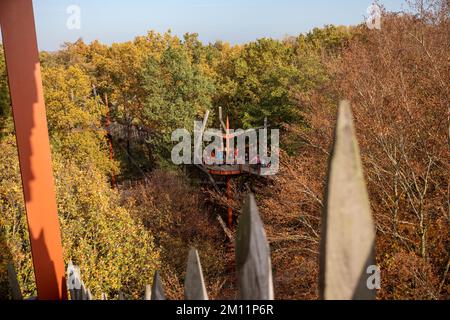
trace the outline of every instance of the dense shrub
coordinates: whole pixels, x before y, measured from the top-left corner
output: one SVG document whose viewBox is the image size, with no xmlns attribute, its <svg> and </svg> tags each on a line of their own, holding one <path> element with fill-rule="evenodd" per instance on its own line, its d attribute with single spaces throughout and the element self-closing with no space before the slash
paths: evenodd
<svg viewBox="0 0 450 320">
<path fill-rule="evenodd" d="M 159 253 L 153 244 L 153 238 L 140 222 L 133 219 L 129 211 L 118 205 L 118 193 L 112 190 L 105 176 L 94 167 L 87 169 L 81 168 L 73 161 L 56 154 L 53 162 L 57 191 L 58 207 L 63 243 L 65 261 L 71 260 L 80 267 L 83 280 L 98 298 L 103 291 L 112 297 L 120 290 L 136 298 L 142 295 L 145 285 L 151 282 L 152 275 L 158 264 Z M 1 241 L 0 259 L 2 298 L 7 295 L 6 267 L 8 262 L 13 262 L 18 274 L 19 282 L 24 294 L 28 296 L 36 294 L 26 219 L 15 142 L 11 135 L 0 142 L 2 152 L 0 156 Z"/>
</svg>

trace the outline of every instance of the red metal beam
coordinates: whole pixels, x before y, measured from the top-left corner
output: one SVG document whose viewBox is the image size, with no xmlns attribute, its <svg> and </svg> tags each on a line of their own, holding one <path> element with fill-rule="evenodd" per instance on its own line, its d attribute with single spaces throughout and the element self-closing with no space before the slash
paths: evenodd
<svg viewBox="0 0 450 320">
<path fill-rule="evenodd" d="M 38 298 L 48 300 L 67 299 L 67 293 L 59 223 L 58 218 L 46 116 L 33 11 L 32 0 L 0 0 L 0 22 L 3 40 L 16 135 L 27 217 L 38 296 Z"/>
<path fill-rule="evenodd" d="M 228 176 L 226 178 L 226 189 L 228 204 L 228 211 L 227 209 L 228 217 L 228 227 L 231 228 L 232 228 L 233 222 L 233 211 L 231 206 L 232 196 L 231 182 L 231 178 L 232 177 Z"/>
</svg>

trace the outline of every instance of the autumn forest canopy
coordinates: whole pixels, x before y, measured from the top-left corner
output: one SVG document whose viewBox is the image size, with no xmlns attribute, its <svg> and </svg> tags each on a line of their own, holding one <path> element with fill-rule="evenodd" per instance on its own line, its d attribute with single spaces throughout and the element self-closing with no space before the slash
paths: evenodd
<svg viewBox="0 0 450 320">
<path fill-rule="evenodd" d="M 376 259 L 382 271 L 380 299 L 449 299 L 450 231 L 448 170 L 449 6 L 444 0 L 426 0 L 412 2 L 403 13 L 383 12 L 381 30 L 371 30 L 364 24 L 353 26 L 326 26 L 280 40 L 265 38 L 241 45 L 231 45 L 225 42 L 202 43 L 194 32 L 180 38 L 168 32 L 162 34 L 152 31 L 131 41 L 106 45 L 96 41 L 67 43 L 56 52 L 41 52 L 40 56 L 65 261 L 71 260 L 80 266 L 84 281 L 97 297 L 103 292 L 114 298 L 121 291 L 129 298 L 139 298 L 156 269 L 161 271 L 168 299 L 182 299 L 186 255 L 191 245 L 199 250 L 210 299 L 233 299 L 236 291 L 231 268 L 234 256 L 216 216 L 225 216 L 229 205 L 233 207 L 237 219 L 245 195 L 250 191 L 255 194 L 271 248 L 276 299 L 318 299 L 320 221 L 329 152 L 332 142 L 338 102 L 345 98 L 351 102 L 370 201 L 376 225 Z M 222 180 L 213 186 L 204 172 L 193 166 L 176 166 L 171 162 L 172 132 L 180 127 L 193 131 L 194 120 L 202 120 L 209 110 L 209 127 L 219 128 L 218 107 L 229 117 L 231 128 L 258 128 L 267 120 L 271 128 L 280 128 L 281 161 L 279 174 L 269 179 L 244 175 L 233 180 L 233 203 L 227 202 Z M 24 295 L 33 296 L 36 292 L 3 50 L 0 45 L 0 244 L 0 298 L 8 297 L 7 263 L 13 260 Z"/>
</svg>

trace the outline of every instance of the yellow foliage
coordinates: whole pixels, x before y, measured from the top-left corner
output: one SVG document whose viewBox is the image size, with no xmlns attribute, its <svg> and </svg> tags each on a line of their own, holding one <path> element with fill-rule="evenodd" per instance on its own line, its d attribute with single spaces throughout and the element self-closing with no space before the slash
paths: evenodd
<svg viewBox="0 0 450 320">
<path fill-rule="evenodd" d="M 151 278 L 158 265 L 159 253 L 153 244 L 153 238 L 140 222 L 133 219 L 128 210 L 120 206 L 117 192 L 111 189 L 105 176 L 93 166 L 87 170 L 80 168 L 72 159 L 63 159 L 61 155 L 55 153 L 53 161 L 56 182 L 58 209 L 63 240 L 64 257 L 66 263 L 71 260 L 80 267 L 83 280 L 95 296 L 100 297 L 102 291 L 113 297 L 120 290 L 134 298 L 142 296 L 145 285 L 151 282 Z M 10 136 L 0 142 L 2 153 L 0 153 L 0 190 L 1 208 L 0 223 L 1 227 L 0 240 L 0 282 L 1 286 L 0 297 L 7 297 L 6 265 L 12 260 L 18 273 L 20 286 L 26 296 L 36 295 L 29 241 L 14 137 Z"/>
</svg>

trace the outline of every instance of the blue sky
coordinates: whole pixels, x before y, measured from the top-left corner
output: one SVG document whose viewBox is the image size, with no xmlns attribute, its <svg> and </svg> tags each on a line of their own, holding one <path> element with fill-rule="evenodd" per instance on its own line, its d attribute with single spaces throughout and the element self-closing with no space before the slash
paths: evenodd
<svg viewBox="0 0 450 320">
<path fill-rule="evenodd" d="M 314 27 L 326 24 L 358 24 L 367 14 L 367 7 L 373 2 L 365 0 L 271 0 L 114 0 L 33 0 L 34 5 L 39 46 L 40 50 L 57 50 L 64 41 L 74 41 L 80 37 L 88 42 L 97 39 L 104 43 L 120 42 L 130 40 L 139 35 L 144 35 L 150 29 L 162 32 L 172 29 L 173 34 L 181 35 L 187 32 L 197 32 L 203 42 L 213 42 L 219 39 L 233 43 L 243 43 L 263 37 L 281 38 L 287 35 L 296 35 L 310 30 Z M 65 26 L 69 15 L 66 11 L 69 5 L 78 5 L 81 10 L 81 30 L 70 30 Z M 390 10 L 398 11 L 402 8 L 403 0 L 382 0 L 381 2 Z"/>
</svg>

